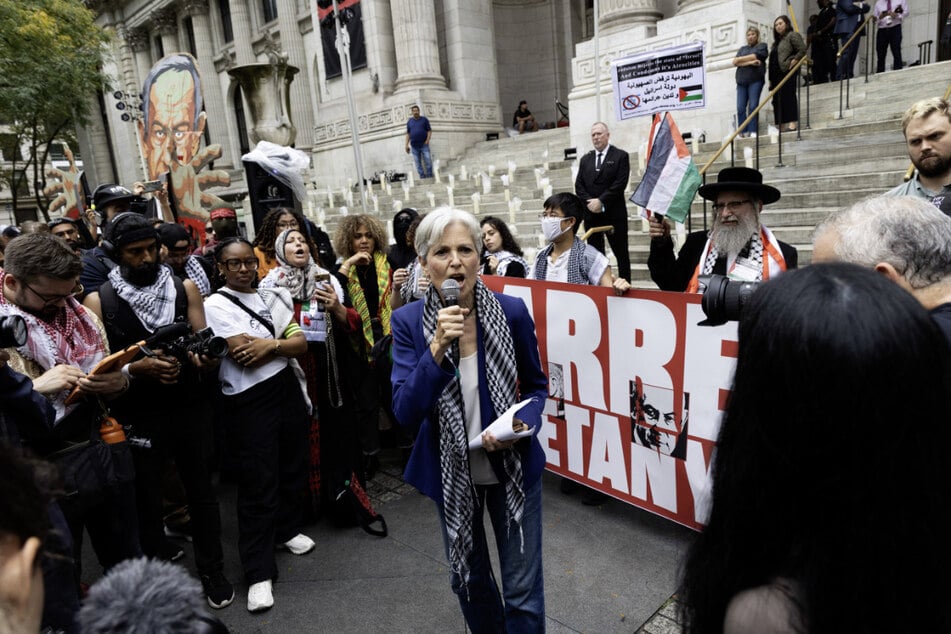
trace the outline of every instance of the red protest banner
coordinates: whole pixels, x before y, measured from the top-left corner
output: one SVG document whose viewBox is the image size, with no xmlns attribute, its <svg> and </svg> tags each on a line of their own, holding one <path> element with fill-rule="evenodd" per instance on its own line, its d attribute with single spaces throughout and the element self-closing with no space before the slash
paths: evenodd
<svg viewBox="0 0 951 634">
<path fill-rule="evenodd" d="M 487 276 L 483 280 L 490 289 L 523 299 L 535 319 L 542 364 L 550 376 L 549 397 L 539 439 L 547 454 L 548 470 L 692 528 L 701 528 L 709 500 L 709 467 L 734 368 L 737 349 L 735 323 L 717 327 L 697 326 L 703 318 L 699 295 L 639 290 L 617 298 L 609 288 Z"/>
</svg>

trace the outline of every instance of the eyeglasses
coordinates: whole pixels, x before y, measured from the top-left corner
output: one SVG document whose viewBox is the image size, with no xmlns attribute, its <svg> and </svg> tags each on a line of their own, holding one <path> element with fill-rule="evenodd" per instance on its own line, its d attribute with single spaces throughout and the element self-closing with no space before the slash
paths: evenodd
<svg viewBox="0 0 951 634">
<path fill-rule="evenodd" d="M 716 203 L 712 205 L 713 211 L 717 213 L 727 210 L 732 213 L 738 211 L 742 206 L 754 202 L 750 199 L 746 199 L 739 201 L 731 201 L 727 203 Z"/>
<path fill-rule="evenodd" d="M 288 222 L 287 221 L 283 222 L 279 222 L 277 225 L 278 230 L 298 229 L 298 225 L 296 221 L 292 221 Z"/>
<path fill-rule="evenodd" d="M 83 294 L 84 288 L 82 284 L 78 283 L 76 285 L 70 293 L 66 295 L 47 295 L 39 293 L 29 285 L 24 282 L 24 286 L 28 289 L 41 300 L 43 301 L 44 308 L 48 306 L 75 296 Z"/>
<path fill-rule="evenodd" d="M 259 261 L 255 258 L 249 258 L 247 259 L 228 259 L 223 262 L 228 271 L 233 272 L 240 271 L 242 267 L 243 267 L 249 270 L 257 270 L 259 266 Z"/>
<path fill-rule="evenodd" d="M 566 216 L 561 215 L 560 216 L 558 212 L 546 210 L 546 211 L 538 215 L 539 219 L 546 218 L 566 218 Z"/>
</svg>

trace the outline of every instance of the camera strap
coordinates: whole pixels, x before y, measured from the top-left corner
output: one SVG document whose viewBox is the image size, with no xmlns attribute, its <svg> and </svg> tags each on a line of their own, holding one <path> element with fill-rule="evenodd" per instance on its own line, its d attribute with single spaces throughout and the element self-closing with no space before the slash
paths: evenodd
<svg viewBox="0 0 951 634">
<path fill-rule="evenodd" d="M 277 339 L 278 335 L 272 322 L 260 315 L 255 311 L 248 307 L 236 297 L 219 289 L 217 293 L 226 298 L 247 313 L 253 318 L 267 328 L 271 332 L 275 339 Z"/>
</svg>

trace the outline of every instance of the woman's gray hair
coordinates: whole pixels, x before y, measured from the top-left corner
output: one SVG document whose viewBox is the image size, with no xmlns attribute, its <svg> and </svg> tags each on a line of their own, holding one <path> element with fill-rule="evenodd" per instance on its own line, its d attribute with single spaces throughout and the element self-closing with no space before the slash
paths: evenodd
<svg viewBox="0 0 951 634">
<path fill-rule="evenodd" d="M 438 208 L 427 214 L 416 229 L 414 244 L 417 253 L 424 263 L 427 259 L 429 251 L 436 242 L 441 239 L 449 225 L 456 223 L 462 223 L 470 233 L 474 247 L 478 250 L 481 243 L 481 230 L 479 222 L 470 212 L 445 206 Z"/>
<path fill-rule="evenodd" d="M 817 237 L 829 230 L 834 231 L 836 240 L 834 250 L 837 259 L 870 268 L 882 262 L 892 265 L 907 281 L 912 288 L 921 289 L 951 276 L 951 219 L 928 201 L 910 196 L 876 196 L 865 199 L 832 214 L 816 227 L 815 233 Z"/>
</svg>

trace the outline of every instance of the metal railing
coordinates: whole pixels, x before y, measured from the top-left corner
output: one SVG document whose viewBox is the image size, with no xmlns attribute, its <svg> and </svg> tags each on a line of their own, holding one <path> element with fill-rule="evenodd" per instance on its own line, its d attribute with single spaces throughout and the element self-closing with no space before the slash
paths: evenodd
<svg viewBox="0 0 951 634">
<path fill-rule="evenodd" d="M 797 99 L 801 105 L 801 86 L 798 82 L 801 66 L 812 62 L 808 56 L 804 56 L 791 68 L 783 78 L 766 96 L 753 111 L 734 131 L 707 162 L 701 167 L 699 171 L 704 183 L 706 182 L 706 172 L 728 147 L 731 149 L 731 166 L 735 164 L 735 150 L 733 146 L 735 139 L 746 126 L 758 116 L 760 112 L 782 88 L 787 82 L 794 78 L 797 82 Z M 782 123 L 778 127 L 778 162 L 776 167 L 784 167 L 782 160 Z M 760 136 L 759 132 L 755 139 L 755 147 L 754 152 L 756 169 L 759 169 L 760 157 L 759 149 L 760 145 Z M 807 83 L 806 108 L 806 121 L 805 128 L 809 128 L 809 87 Z M 704 199 L 703 220 L 703 229 L 707 230 L 707 212 L 706 203 Z M 801 139 L 802 125 L 797 125 L 796 133 L 797 139 Z M 692 229 L 692 216 L 688 215 L 688 230 Z"/>
<path fill-rule="evenodd" d="M 838 119 L 843 119 L 843 85 L 844 83 L 845 101 L 845 109 L 849 108 L 849 102 L 850 80 L 853 73 L 855 59 L 849 60 L 849 68 L 847 73 L 843 74 L 839 72 L 839 67 L 841 63 L 841 58 L 850 48 L 853 42 L 856 38 L 861 37 L 864 31 L 868 30 L 868 25 L 876 20 L 875 16 L 869 15 L 855 31 L 842 47 L 837 50 L 836 57 L 836 74 L 839 75 L 840 88 L 839 95 L 839 114 Z M 869 71 L 871 64 L 871 36 L 866 37 L 866 51 L 865 82 L 868 82 Z"/>
</svg>

